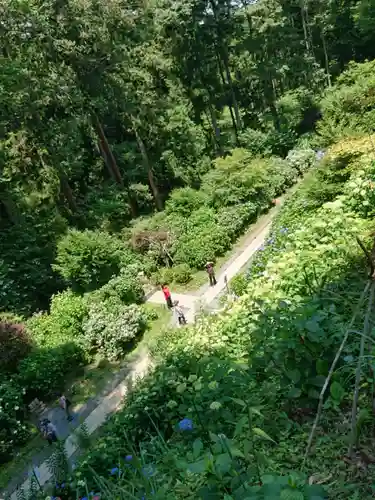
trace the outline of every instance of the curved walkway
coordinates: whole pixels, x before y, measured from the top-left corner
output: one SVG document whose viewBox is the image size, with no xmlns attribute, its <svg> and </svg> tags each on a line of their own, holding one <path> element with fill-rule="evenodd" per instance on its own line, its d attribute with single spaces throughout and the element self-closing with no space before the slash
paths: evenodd
<svg viewBox="0 0 375 500">
<path fill-rule="evenodd" d="M 201 287 L 197 294 L 175 294 L 172 290 L 174 300 L 179 300 L 180 304 L 186 312 L 187 323 L 193 323 L 197 312 L 201 309 L 216 309 L 215 302 L 225 289 L 227 280 L 228 282 L 246 266 L 257 250 L 264 242 L 270 229 L 273 219 L 282 203 L 283 197 L 278 200 L 277 206 L 272 208 L 267 214 L 260 217 L 250 230 L 250 233 L 241 247 L 226 263 L 221 269 L 217 270 L 217 285 L 209 288 L 208 284 Z M 80 417 L 87 427 L 90 434 L 103 424 L 109 416 L 120 408 L 126 395 L 134 386 L 137 380 L 143 377 L 149 369 L 152 363 L 146 350 L 141 350 L 136 360 L 128 366 L 123 379 L 109 394 L 97 401 L 97 405 L 88 415 L 81 412 Z M 47 460 L 41 461 L 35 459 L 34 464 L 30 464 L 30 476 L 33 468 L 41 486 L 47 483 L 51 477 Z M 22 488 L 27 492 L 30 487 L 30 477 L 25 481 L 15 481 L 16 485 L 7 487 L 7 493 L 11 500 L 18 500 L 17 491 Z M 65 448 L 68 458 L 72 457 L 77 450 L 74 434 L 70 434 L 65 441 Z M 165 301 L 161 291 L 157 291 L 148 298 L 147 302 L 164 305 Z"/>
<path fill-rule="evenodd" d="M 264 242 L 269 232 L 274 217 L 279 209 L 282 202 L 282 198 L 280 198 L 276 207 L 272 208 L 267 214 L 262 216 L 254 225 L 248 237 L 240 248 L 224 266 L 217 271 L 217 285 L 212 287 L 205 285 L 199 290 L 197 294 L 180 294 L 172 292 L 172 298 L 179 301 L 179 305 L 184 309 L 188 323 L 193 323 L 196 313 L 201 309 L 216 309 L 215 302 L 226 288 L 228 282 L 242 270 L 249 262 L 257 250 Z M 162 291 L 158 290 L 148 298 L 147 302 L 158 304 L 165 304 L 165 300 Z"/>
</svg>

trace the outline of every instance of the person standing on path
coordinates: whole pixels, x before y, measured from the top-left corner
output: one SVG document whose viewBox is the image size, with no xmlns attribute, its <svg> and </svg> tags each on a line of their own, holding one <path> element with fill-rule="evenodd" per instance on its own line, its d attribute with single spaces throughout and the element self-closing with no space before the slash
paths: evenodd
<svg viewBox="0 0 375 500">
<path fill-rule="evenodd" d="M 208 272 L 210 286 L 213 286 L 217 284 L 216 278 L 215 275 L 214 265 L 213 262 L 207 262 L 205 266 L 206 270 L 207 274 Z"/>
<path fill-rule="evenodd" d="M 179 325 L 186 325 L 187 323 L 184 313 L 182 309 L 179 305 L 179 301 L 177 300 L 173 302 L 174 310 L 176 314 Z"/>
<path fill-rule="evenodd" d="M 70 401 L 63 393 L 60 393 L 59 396 L 59 404 L 61 408 L 65 411 L 67 418 L 68 421 L 72 421 L 74 419 L 73 418 L 70 411 L 71 402 Z"/>
<path fill-rule="evenodd" d="M 162 290 L 164 297 L 166 301 L 167 307 L 172 310 L 173 304 L 171 296 L 171 293 L 167 285 L 163 284 L 165 285 L 162 285 Z"/>
</svg>

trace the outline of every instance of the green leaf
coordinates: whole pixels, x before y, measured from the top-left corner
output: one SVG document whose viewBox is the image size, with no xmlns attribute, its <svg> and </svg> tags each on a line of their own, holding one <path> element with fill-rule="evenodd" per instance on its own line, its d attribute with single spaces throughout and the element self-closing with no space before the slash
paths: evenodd
<svg viewBox="0 0 375 500">
<path fill-rule="evenodd" d="M 327 361 L 322 359 L 318 359 L 316 362 L 316 368 L 318 375 L 322 375 L 326 376 L 328 374 L 329 366 L 328 368 L 328 363 Z"/>
<path fill-rule="evenodd" d="M 193 444 L 193 454 L 194 458 L 198 458 L 201 453 L 203 449 L 203 443 L 200 438 L 196 439 L 195 440 Z"/>
<path fill-rule="evenodd" d="M 232 398 L 233 401 L 239 405 L 243 407 L 246 407 L 246 405 L 245 401 L 242 400 L 238 398 Z"/>
<path fill-rule="evenodd" d="M 189 464 L 188 465 L 188 469 L 190 472 L 200 474 L 206 471 L 207 465 L 205 458 L 196 462 Z"/>
<path fill-rule="evenodd" d="M 287 372 L 286 374 L 289 379 L 295 383 L 297 383 L 300 381 L 301 375 L 299 370 L 295 369 Z"/>
<path fill-rule="evenodd" d="M 245 416 L 241 417 L 239 421 L 237 422 L 234 433 L 234 436 L 237 436 L 242 433 L 243 429 L 248 423 L 248 418 L 245 414 Z"/>
<path fill-rule="evenodd" d="M 320 395 L 320 392 L 313 388 L 310 388 L 308 391 L 308 397 L 312 399 L 319 399 Z"/>
<path fill-rule="evenodd" d="M 337 402 L 341 402 L 345 394 L 345 389 L 337 382 L 333 382 L 330 388 L 330 392 L 333 399 Z"/>
<path fill-rule="evenodd" d="M 287 395 L 288 398 L 296 398 L 300 397 L 302 392 L 300 388 L 296 387 L 292 387 L 289 391 Z"/>
<path fill-rule="evenodd" d="M 295 489 L 289 488 L 287 488 L 282 490 L 280 496 L 280 500 L 304 500 L 304 496 L 303 493 Z"/>
<path fill-rule="evenodd" d="M 313 333 L 313 334 L 318 332 L 320 330 L 320 326 L 318 321 L 316 319 L 312 319 L 308 321 L 307 321 L 305 325 L 306 328 L 308 332 Z"/>
<path fill-rule="evenodd" d="M 245 458 L 244 453 L 243 455 L 242 451 L 237 448 L 233 446 L 229 445 L 229 449 L 232 456 L 234 457 Z"/>
<path fill-rule="evenodd" d="M 276 443 L 266 432 L 259 428 L 255 427 L 253 429 L 253 433 L 258 436 L 264 439 L 272 442 L 276 444 Z"/>
<path fill-rule="evenodd" d="M 232 459 L 229 453 L 224 453 L 220 455 L 218 455 L 215 459 L 215 465 L 218 471 L 222 473 L 223 474 L 227 473 L 232 467 Z"/>
</svg>

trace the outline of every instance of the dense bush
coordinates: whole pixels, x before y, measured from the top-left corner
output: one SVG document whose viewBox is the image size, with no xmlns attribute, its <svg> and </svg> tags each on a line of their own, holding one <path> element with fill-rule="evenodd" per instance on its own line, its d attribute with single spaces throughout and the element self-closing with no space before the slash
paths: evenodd
<svg viewBox="0 0 375 500">
<path fill-rule="evenodd" d="M 90 191 L 87 196 L 85 202 L 85 212 L 84 214 L 86 226 L 94 228 L 99 227 L 105 231 L 114 232 L 124 227 L 131 217 L 128 196 L 124 190 L 117 190 L 113 183 L 103 186 L 101 190 Z"/>
<path fill-rule="evenodd" d="M 364 159 L 364 161 L 357 163 L 359 169 L 352 174 L 350 180 L 345 187 L 343 201 L 347 206 L 350 209 L 364 217 L 372 217 L 375 209 L 375 162 L 372 160 Z"/>
<path fill-rule="evenodd" d="M 181 216 L 186 217 L 190 216 L 192 212 L 200 208 L 208 202 L 208 199 L 204 192 L 187 187 L 173 190 L 170 196 L 167 201 L 166 205 L 165 210 L 167 214 L 177 214 Z"/>
<path fill-rule="evenodd" d="M 70 289 L 53 296 L 51 300 L 50 313 L 37 313 L 27 320 L 27 325 L 34 339 L 38 346 L 49 346 L 54 347 L 64 342 L 74 342 L 82 333 L 82 323 L 87 314 L 87 300 L 83 297 L 74 293 Z"/>
<path fill-rule="evenodd" d="M 23 444 L 29 436 L 28 429 L 24 423 L 25 411 L 23 400 L 24 391 L 14 382 L 1 380 L 0 385 L 0 464 L 7 462 L 13 455 L 18 446 Z"/>
<path fill-rule="evenodd" d="M 243 295 L 246 291 L 248 283 L 248 281 L 246 278 L 243 274 L 238 274 L 230 281 L 229 286 L 230 291 L 234 293 L 238 297 Z"/>
<path fill-rule="evenodd" d="M 2 230 L 0 241 L 0 309 L 4 310 L 29 314 L 38 309 L 47 308 L 51 295 L 57 292 L 62 286 L 62 281 L 51 267 L 55 257 L 55 251 L 56 241 L 66 228 L 66 222 L 59 216 L 50 216 L 38 213 L 34 216 L 25 216 L 21 223 Z"/>
<path fill-rule="evenodd" d="M 71 341 L 52 347 L 53 346 L 36 348 L 30 355 L 19 363 L 17 380 L 26 392 L 25 396 L 27 401 L 31 401 L 36 397 L 41 400 L 47 400 L 55 396 L 58 391 L 63 390 L 65 385 L 67 376 L 82 365 L 87 361 L 87 357 L 83 349 L 75 342 Z"/>
<path fill-rule="evenodd" d="M 192 276 L 192 271 L 190 267 L 186 264 L 182 263 L 182 264 L 177 265 L 172 268 L 173 272 L 173 281 L 180 284 L 185 284 L 189 282 L 191 280 Z"/>
<path fill-rule="evenodd" d="M 252 202 L 221 208 L 217 211 L 216 218 L 218 226 L 226 231 L 229 236 L 232 240 L 238 236 L 246 227 L 250 222 L 255 220 L 257 215 L 257 207 Z"/>
<path fill-rule="evenodd" d="M 95 292 L 92 296 L 92 300 L 97 300 L 104 301 L 112 297 L 115 297 L 125 304 L 130 304 L 135 303 L 139 304 L 143 302 L 144 298 L 144 292 L 142 284 L 138 276 L 137 267 L 133 268 L 129 266 L 120 270 L 120 274 L 112 279 Z"/>
<path fill-rule="evenodd" d="M 86 230 L 82 232 L 74 229 L 68 232 L 59 242 L 57 252 L 56 263 L 54 267 L 74 290 L 81 292 L 90 291 L 98 288 L 106 283 L 115 275 L 119 273 L 121 267 L 132 262 L 135 258 L 130 250 L 121 243 L 121 241 L 105 232 L 93 231 Z"/>
<path fill-rule="evenodd" d="M 304 174 L 308 170 L 315 164 L 316 158 L 316 153 L 311 149 L 296 149 L 289 151 L 289 152 L 286 158 L 287 163 L 300 174 Z"/>
<path fill-rule="evenodd" d="M 89 317 L 84 323 L 84 333 L 83 344 L 88 351 L 99 352 L 109 359 L 114 360 L 122 357 L 140 334 L 144 332 L 147 320 L 141 308 L 135 305 L 125 306 L 114 299 L 101 303 L 92 303 L 89 309 Z"/>
<path fill-rule="evenodd" d="M 373 127 L 375 116 L 375 95 L 374 91 L 375 85 L 374 66 L 374 62 L 372 61 L 363 64 L 351 63 L 346 71 L 341 74 L 337 81 L 335 86 L 328 90 L 325 97 L 322 102 L 322 110 L 323 118 L 318 124 L 318 131 L 327 144 L 334 142 L 344 135 L 351 135 L 359 132 L 370 133 L 373 131 Z"/>
<path fill-rule="evenodd" d="M 1 321 L 0 324 L 0 372 L 5 373 L 10 372 L 14 372 L 17 368 L 18 363 L 29 353 L 32 347 L 32 342 L 29 335 L 26 330 L 24 324 Z"/>
<path fill-rule="evenodd" d="M 231 240 L 226 230 L 221 228 L 217 223 L 211 221 L 210 223 L 194 230 L 189 231 L 180 237 L 175 246 L 174 260 L 176 264 L 186 263 L 192 268 L 201 269 L 207 261 L 214 261 L 216 257 L 224 254 L 230 247 Z"/>
<path fill-rule="evenodd" d="M 268 160 L 254 160 L 252 154 L 248 151 L 244 149 L 234 149 L 229 156 L 215 160 L 213 169 L 203 177 L 201 190 L 205 192 L 210 199 L 210 203 L 217 208 L 223 206 L 233 205 L 250 201 L 255 202 L 258 206 L 263 207 L 267 205 L 274 195 L 267 168 L 268 166 Z"/>
</svg>

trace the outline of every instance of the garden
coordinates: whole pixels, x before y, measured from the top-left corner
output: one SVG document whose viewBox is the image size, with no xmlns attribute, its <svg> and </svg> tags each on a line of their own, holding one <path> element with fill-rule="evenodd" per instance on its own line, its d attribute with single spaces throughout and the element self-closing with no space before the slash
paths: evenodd
<svg viewBox="0 0 375 500">
<path fill-rule="evenodd" d="M 140 349 L 146 349 L 153 359 L 153 369 L 129 394 L 123 407 L 92 437 L 81 425 L 77 432 L 81 456 L 68 461 L 62 441 L 50 449 L 49 466 L 53 480 L 42 492 L 33 479 L 30 491 L 18 491 L 19 500 L 54 498 L 61 500 L 121 499 L 294 500 L 366 500 L 374 497 L 373 417 L 374 399 L 373 347 L 375 154 L 374 117 L 374 29 L 372 0 L 297 2 L 265 1 L 235 3 L 169 0 L 148 4 L 68 0 L 61 2 L 4 0 L 0 68 L 0 487 L 4 489 L 27 470 L 44 444 L 29 409 L 35 398 L 53 406 L 60 391 L 66 391 L 76 406 L 103 392 Z M 195 323 L 179 329 L 172 328 L 170 311 L 147 304 L 148 293 L 166 283 L 175 291 L 195 290 L 203 283 L 205 262 L 213 261 L 218 269 L 255 222 L 285 193 L 286 201 L 274 219 L 269 236 L 245 270 L 229 283 L 231 297 L 224 297 L 224 310 L 216 314 L 202 313 Z"/>
<path fill-rule="evenodd" d="M 99 491 L 107 497 L 136 498 L 250 498 L 316 499 L 321 498 L 373 498 L 371 443 L 371 413 L 372 389 L 371 362 L 363 362 L 355 434 L 351 433 L 351 411 L 357 359 L 366 311 L 374 318 L 372 298 L 362 296 L 369 276 L 365 257 L 355 238 L 371 249 L 373 228 L 371 201 L 375 171 L 372 156 L 371 138 L 357 138 L 336 144 L 328 150 L 323 163 L 307 177 L 281 210 L 265 247 L 260 249 L 248 272 L 240 300 L 217 317 L 202 317 L 196 325 L 185 330 L 162 332 L 151 347 L 158 363 L 155 369 L 130 396 L 125 408 L 111 419 L 105 428 L 104 434 L 86 454 L 70 477 L 70 485 L 53 493 L 70 499 L 71 491 L 83 497 L 90 491 Z M 324 399 L 321 417 L 309 448 L 308 443 L 320 395 L 337 351 L 348 327 L 352 332 L 331 375 Z M 326 189 L 320 194 L 315 189 L 324 177 Z M 354 447 L 358 451 L 350 456 L 347 450 Z M 370 341 L 369 360 L 374 347 Z"/>
</svg>

